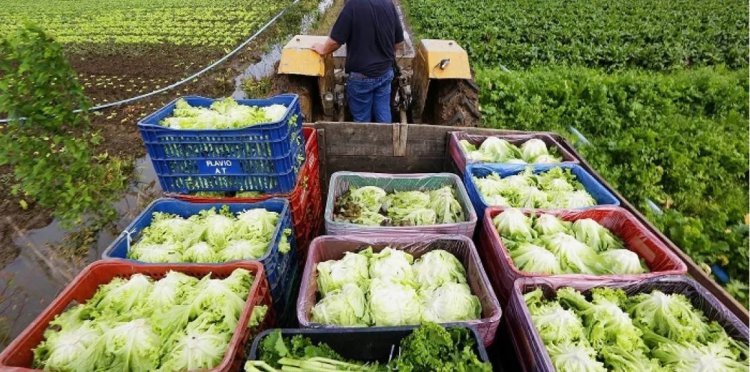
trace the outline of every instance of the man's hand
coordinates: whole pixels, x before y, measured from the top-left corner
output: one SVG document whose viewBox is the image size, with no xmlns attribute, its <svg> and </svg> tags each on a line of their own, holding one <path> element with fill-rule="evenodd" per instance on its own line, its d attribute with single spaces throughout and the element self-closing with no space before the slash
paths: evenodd
<svg viewBox="0 0 750 372">
<path fill-rule="evenodd" d="M 324 42 L 320 43 L 316 43 L 312 45 L 311 49 L 321 55 L 324 56 L 335 51 L 342 46 L 329 37 Z"/>
<path fill-rule="evenodd" d="M 319 42 L 312 45 L 312 50 L 316 52 L 321 55 L 326 55 L 327 53 L 325 43 L 321 43 Z"/>
</svg>

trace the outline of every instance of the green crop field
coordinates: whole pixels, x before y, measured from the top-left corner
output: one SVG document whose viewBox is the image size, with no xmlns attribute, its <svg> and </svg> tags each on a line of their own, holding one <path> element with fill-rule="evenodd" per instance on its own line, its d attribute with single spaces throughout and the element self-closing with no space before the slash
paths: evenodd
<svg viewBox="0 0 750 372">
<path fill-rule="evenodd" d="M 40 25 L 60 42 L 66 44 L 148 44 L 169 43 L 177 45 L 229 47 L 234 45 L 249 35 L 291 1 L 259 0 L 217 0 L 209 2 L 197 0 L 161 0 L 157 1 L 139 0 L 116 1 L 112 0 L 78 0 L 56 1 L 50 0 L 32 1 L 0 0 L 0 36 L 9 33 L 27 20 Z"/>
<path fill-rule="evenodd" d="M 549 0 L 458 0 L 454 1 L 432 0 L 408 0 L 407 4 L 413 28 L 420 34 L 434 38 L 454 39 L 466 48 L 474 64 L 491 67 L 502 64 L 512 69 L 549 65 L 573 65 L 611 69 L 630 67 L 659 70 L 722 64 L 735 68 L 747 66 L 748 27 L 747 22 L 747 2 L 716 0 L 685 0 L 671 1 L 649 0 L 616 1 L 598 0 L 583 1 Z"/>
<path fill-rule="evenodd" d="M 748 34 L 746 2 L 717 0 L 679 1 L 640 0 L 616 2 L 600 0 L 503 1 L 461 0 L 447 2 L 436 0 L 406 0 L 405 5 L 413 29 L 421 38 L 445 38 L 457 40 L 469 53 L 479 86 L 485 126 L 500 128 L 555 131 L 576 142 L 569 128 L 577 128 L 592 144 L 577 147 L 590 163 L 690 256 L 708 270 L 711 264 L 724 268 L 732 279 L 726 288 L 747 305 L 748 257 Z M 660 216 L 649 208 L 647 200 L 653 201 L 665 212 Z"/>
</svg>

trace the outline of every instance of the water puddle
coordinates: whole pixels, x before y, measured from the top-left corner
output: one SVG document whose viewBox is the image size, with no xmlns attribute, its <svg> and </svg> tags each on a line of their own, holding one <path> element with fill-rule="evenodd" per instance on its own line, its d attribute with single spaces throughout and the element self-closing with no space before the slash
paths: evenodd
<svg viewBox="0 0 750 372">
<path fill-rule="evenodd" d="M 274 75 L 274 66 L 280 60 L 283 47 L 292 35 L 288 35 L 283 42 L 277 43 L 270 46 L 268 50 L 261 57 L 259 61 L 250 65 L 239 75 L 235 79 L 235 90 L 231 96 L 235 99 L 243 99 L 247 98 L 242 86 L 244 81 L 250 79 L 257 81 Z M 304 15 L 300 27 L 300 33 L 304 34 L 310 30 L 314 25 L 317 19 L 325 13 L 333 4 L 335 0 L 322 0 L 319 4 L 315 12 Z"/>
<path fill-rule="evenodd" d="M 72 232 L 62 227 L 59 221 L 54 220 L 50 225 L 14 236 L 14 243 L 21 251 L 15 260 L 0 271 L 0 315 L 5 323 L 6 335 L 0 334 L 0 348 L 5 346 L 7 342 L 23 330 L 75 276 L 85 265 L 100 258 L 102 253 L 115 238 L 118 233 L 105 229 L 96 235 L 96 246 L 89 249 L 87 256 L 74 262 L 69 259 L 62 258 L 55 247 L 59 247 Z M 135 178 L 122 198 L 114 204 L 120 218 L 115 225 L 114 231 L 122 231 L 143 208 L 151 200 L 162 193 L 149 158 L 147 156 L 136 161 L 134 174 Z"/>
</svg>

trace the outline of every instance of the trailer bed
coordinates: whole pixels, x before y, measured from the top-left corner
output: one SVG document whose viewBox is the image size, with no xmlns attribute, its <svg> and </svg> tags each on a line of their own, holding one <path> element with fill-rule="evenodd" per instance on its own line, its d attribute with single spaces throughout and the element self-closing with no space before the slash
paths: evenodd
<svg viewBox="0 0 750 372">
<path fill-rule="evenodd" d="M 308 125 L 317 129 L 320 163 L 320 173 L 324 196 L 326 195 L 330 176 L 337 171 L 349 171 L 395 173 L 459 172 L 454 166 L 448 153 L 448 144 L 449 132 L 460 130 L 472 134 L 490 135 L 524 133 L 520 131 L 416 124 L 390 124 L 335 122 L 318 122 Z M 592 168 L 564 138 L 554 133 L 548 133 L 580 161 L 580 165 L 588 171 L 620 200 L 621 206 L 631 212 L 688 266 L 688 274 L 712 293 L 745 323 L 749 322 L 748 311 L 706 273 L 688 256 L 647 220 L 643 215 Z"/>
</svg>

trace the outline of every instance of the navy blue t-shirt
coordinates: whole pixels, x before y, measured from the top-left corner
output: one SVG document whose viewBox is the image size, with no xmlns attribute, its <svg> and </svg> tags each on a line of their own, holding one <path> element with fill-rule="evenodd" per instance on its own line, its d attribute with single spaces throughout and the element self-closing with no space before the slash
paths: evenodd
<svg viewBox="0 0 750 372">
<path fill-rule="evenodd" d="M 332 29 L 330 37 L 339 44 L 346 44 L 347 51 L 346 72 L 356 72 L 371 77 L 377 77 L 383 75 L 392 67 L 395 60 L 395 44 L 404 41 L 403 31 L 396 8 L 392 0 L 348 0 L 345 5 Z"/>
</svg>

